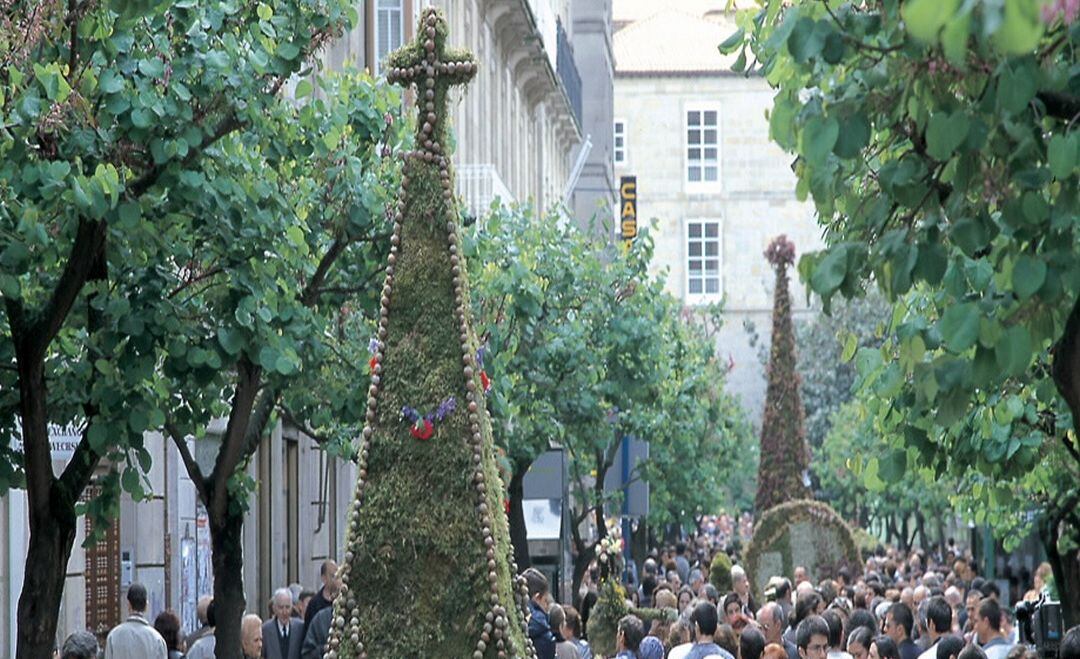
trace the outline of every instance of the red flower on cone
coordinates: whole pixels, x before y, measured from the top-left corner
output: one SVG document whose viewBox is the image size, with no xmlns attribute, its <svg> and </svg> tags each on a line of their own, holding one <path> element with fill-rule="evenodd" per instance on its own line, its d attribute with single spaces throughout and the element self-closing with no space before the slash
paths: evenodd
<svg viewBox="0 0 1080 659">
<path fill-rule="evenodd" d="M 369 361 L 369 368 L 371 372 L 375 372 L 374 371 L 378 363 L 378 360 L 376 356 L 372 356 L 370 360 Z"/>
<path fill-rule="evenodd" d="M 425 419 L 421 419 L 413 425 L 410 432 L 414 438 L 422 440 L 428 440 L 433 436 L 434 428 L 432 421 Z"/>
<path fill-rule="evenodd" d="M 484 370 L 480 370 L 480 378 L 483 390 L 486 394 L 491 388 L 491 382 L 489 377 Z"/>
</svg>

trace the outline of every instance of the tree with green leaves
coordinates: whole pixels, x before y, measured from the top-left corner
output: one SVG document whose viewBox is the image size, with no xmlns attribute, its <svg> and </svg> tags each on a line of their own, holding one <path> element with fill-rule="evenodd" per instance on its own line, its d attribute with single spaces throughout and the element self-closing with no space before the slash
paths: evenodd
<svg viewBox="0 0 1080 659">
<path fill-rule="evenodd" d="M 828 434 L 810 466 L 820 486 L 819 499 L 826 501 L 851 523 L 865 529 L 875 529 L 885 541 L 905 550 L 917 545 L 927 550 L 936 545 L 944 552 L 944 523 L 956 515 L 953 506 L 958 487 L 957 481 L 938 479 L 931 469 L 914 467 L 909 469 L 895 461 L 878 461 L 868 470 L 865 466 L 873 456 L 888 455 L 891 448 L 889 438 L 880 434 L 875 428 L 874 417 L 867 402 L 859 398 L 854 398 L 841 406 L 834 415 Z"/>
<path fill-rule="evenodd" d="M 632 291 L 648 305 L 659 305 L 657 330 L 635 342 L 624 343 L 626 360 L 639 353 L 667 355 L 667 382 L 656 388 L 655 420 L 650 427 L 650 459 L 635 477 L 650 482 L 650 525 L 658 529 L 670 524 L 691 528 L 700 514 L 714 511 L 729 491 L 727 480 L 755 454 L 744 447 L 751 430 L 736 402 L 722 390 L 724 373 L 713 352 L 714 336 L 707 331 L 721 322 L 718 308 L 702 314 L 683 313 L 671 298 L 626 282 L 646 279 L 642 270 L 629 271 L 623 257 L 604 251 L 574 224 L 554 217 L 539 223 L 528 208 L 496 209 L 477 226 L 466 246 L 476 290 L 474 301 L 491 389 L 489 399 L 496 442 L 507 452 L 512 468 L 509 489 L 511 535 L 519 568 L 529 563 L 522 508 L 522 482 L 532 462 L 551 445 L 563 446 L 571 455 L 594 455 L 588 434 L 573 432 L 581 414 L 597 420 L 608 419 L 609 405 L 624 408 L 606 378 L 609 371 L 594 350 L 621 337 L 605 323 L 604 308 L 596 306 L 608 291 Z M 590 488 L 591 472 L 603 462 L 582 467 L 573 490 L 610 503 L 611 497 Z M 605 274 L 613 259 L 618 265 L 615 277 Z"/>
<path fill-rule="evenodd" d="M 317 79 L 322 97 L 280 103 L 266 109 L 261 125 L 222 140 L 220 156 L 198 173 L 200 193 L 185 200 L 191 231 L 175 236 L 172 244 L 186 268 L 166 272 L 166 294 L 158 306 L 158 315 L 183 321 L 170 325 L 160 376 L 169 397 L 161 427 L 174 441 L 207 514 L 212 544 L 218 656 L 232 656 L 239 651 L 239 622 L 245 608 L 243 588 L 243 520 L 254 485 L 246 466 L 276 421 L 286 420 L 317 438 L 337 455 L 354 456 L 349 448 L 362 427 L 363 392 L 355 383 L 369 377 L 366 359 L 354 355 L 367 349 L 391 225 L 385 215 L 385 172 L 377 164 L 377 142 L 394 145 L 398 136 L 383 119 L 395 99 L 368 77 L 352 73 Z M 187 442 L 215 442 L 214 462 L 207 470 L 197 462 Z M 209 430 L 217 419 L 228 420 L 219 436 Z"/>
<path fill-rule="evenodd" d="M 776 273 L 770 354 L 767 370 L 767 386 L 761 434 L 761 446 L 755 510 L 760 514 L 777 505 L 790 500 L 811 498 L 805 479 L 809 465 L 809 455 L 805 438 L 804 411 L 800 396 L 800 378 L 796 369 L 797 359 L 787 269 L 794 263 L 795 245 L 783 235 L 771 241 L 764 255 Z"/>
<path fill-rule="evenodd" d="M 258 376 L 265 368 L 282 375 L 300 368 L 300 350 L 261 350 L 283 342 L 281 327 L 310 321 L 296 304 L 296 289 L 324 277 L 310 262 L 323 254 L 306 244 L 288 185 L 312 180 L 310 169 L 295 169 L 317 150 L 297 139 L 279 139 L 289 111 L 299 112 L 300 124 L 332 150 L 350 123 L 365 128 L 350 148 L 371 151 L 382 120 L 369 92 L 358 95 L 351 112 L 338 112 L 339 130 L 318 123 L 323 117 L 282 102 L 279 92 L 305 59 L 357 17 L 348 3 L 264 2 L 251 10 L 230 1 L 183 2 L 13 3 L 0 18 L 0 111 L 2 115 L 0 183 L 0 288 L 5 308 L 0 333 L 0 432 L 20 434 L 23 450 L 19 455 L 0 442 L 2 486 L 26 486 L 31 540 L 18 612 L 18 658 L 41 657 L 51 653 L 67 563 L 81 511 L 100 521 L 117 512 L 120 487 L 139 498 L 151 459 L 142 442 L 146 430 L 195 427 L 206 415 L 246 406 L 264 387 Z M 197 485 L 219 520 L 242 509 L 240 466 L 257 438 L 247 416 L 233 412 L 215 471 Z M 218 657 L 239 657 L 239 616 L 244 604 L 234 557 L 215 551 L 220 616 Z M 63 473 L 53 476 L 48 437 L 50 423 L 82 428 L 82 439 Z M 248 334 L 223 331 L 207 338 L 202 320 L 212 311 L 255 327 Z M 84 505 L 77 502 L 101 464 L 101 494 Z M 187 377 L 208 397 L 198 401 L 173 386 Z M 353 169 L 367 165 L 368 157 L 336 163 Z M 231 377 L 239 384 L 214 390 L 213 382 Z M 333 173 L 317 171 L 313 191 Z"/>
<path fill-rule="evenodd" d="M 588 298 L 596 294 L 589 275 L 596 272 L 595 248 L 575 225 L 553 216 L 539 222 L 530 207 L 510 208 L 496 207 L 466 235 L 466 252 L 476 293 L 473 302 L 490 385 L 489 401 L 495 441 L 506 453 L 512 471 L 508 484 L 510 530 L 516 561 L 521 570 L 530 565 L 522 504 L 524 477 L 534 460 L 552 445 L 567 444 L 566 428 L 557 412 L 561 399 L 578 391 L 569 383 L 579 365 L 566 359 L 566 347 L 577 345 L 581 339 L 579 315 Z"/>
<path fill-rule="evenodd" d="M 999 509 L 1013 498 L 1013 486 L 1033 473 L 1068 486 L 1048 496 L 1041 523 L 1070 626 L 1080 620 L 1080 566 L 1076 526 L 1060 503 L 1075 501 L 1080 457 L 1076 442 L 1080 421 L 1080 261 L 1077 257 L 1080 78 L 1075 62 L 1080 26 L 1067 2 L 1026 0 L 985 3 L 881 0 L 867 3 L 769 0 L 738 16 L 740 30 L 720 47 L 755 57 L 751 72 L 762 75 L 778 90 L 769 118 L 771 139 L 796 156 L 797 194 L 813 199 L 828 247 L 800 260 L 800 275 L 828 308 L 834 296 L 856 297 L 873 281 L 894 306 L 881 349 L 859 351 L 855 365 L 878 399 L 874 423 L 893 448 L 879 459 L 895 464 L 898 477 L 910 463 L 959 477 L 978 473 L 986 482 L 978 492 L 984 507 Z"/>
<path fill-rule="evenodd" d="M 800 391 L 804 406 L 807 441 L 812 453 L 811 466 L 832 427 L 835 415 L 853 396 L 858 372 L 850 359 L 860 347 L 880 347 L 884 319 L 888 317 L 890 307 L 883 297 L 871 294 L 866 297 L 834 302 L 830 314 L 815 313 L 811 317 L 795 320 L 796 341 L 799 348 L 798 370 L 801 381 Z"/>
</svg>

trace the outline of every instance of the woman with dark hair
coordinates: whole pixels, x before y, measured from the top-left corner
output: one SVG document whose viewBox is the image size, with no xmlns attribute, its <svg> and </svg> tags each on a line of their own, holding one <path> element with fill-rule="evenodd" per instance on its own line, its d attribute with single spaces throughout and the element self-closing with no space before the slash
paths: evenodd
<svg viewBox="0 0 1080 659">
<path fill-rule="evenodd" d="M 728 624 L 734 627 L 742 611 L 743 605 L 740 597 L 737 593 L 733 592 L 725 596 L 723 600 L 722 609 L 724 621 Z"/>
<path fill-rule="evenodd" d="M 869 659 L 901 659 L 898 647 L 892 639 L 884 635 L 879 635 L 874 638 L 870 646 L 868 655 Z"/>
<path fill-rule="evenodd" d="M 872 644 L 873 635 L 873 631 L 864 626 L 855 626 L 848 636 L 846 651 L 851 655 L 853 659 L 868 659 L 870 645 Z"/>
<path fill-rule="evenodd" d="M 180 631 L 180 621 L 177 615 L 171 610 L 166 610 L 159 614 L 154 621 L 154 627 L 165 641 L 168 652 L 168 659 L 183 659 L 183 654 L 181 646 Z"/>
<path fill-rule="evenodd" d="M 679 590 L 678 599 L 678 609 L 680 613 L 684 612 L 694 600 L 694 593 L 688 586 L 684 586 Z"/>
</svg>

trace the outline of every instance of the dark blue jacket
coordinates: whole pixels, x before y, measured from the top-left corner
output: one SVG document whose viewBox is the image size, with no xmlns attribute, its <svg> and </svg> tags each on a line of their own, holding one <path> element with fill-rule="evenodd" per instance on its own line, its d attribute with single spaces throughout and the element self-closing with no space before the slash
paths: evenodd
<svg viewBox="0 0 1080 659">
<path fill-rule="evenodd" d="M 528 634 L 536 651 L 538 659 L 555 659 L 556 641 L 551 629 L 548 616 L 534 601 L 529 600 L 530 616 L 528 627 Z"/>
</svg>

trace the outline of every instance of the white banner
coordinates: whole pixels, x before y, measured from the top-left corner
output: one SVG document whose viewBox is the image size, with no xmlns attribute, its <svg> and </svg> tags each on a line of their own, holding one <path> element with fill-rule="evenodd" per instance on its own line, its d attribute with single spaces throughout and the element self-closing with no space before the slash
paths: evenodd
<svg viewBox="0 0 1080 659">
<path fill-rule="evenodd" d="M 62 426 L 58 424 L 49 424 L 48 429 L 51 455 L 53 460 L 66 462 L 73 456 L 74 452 L 81 440 L 85 422 L 71 423 Z M 23 448 L 21 426 L 17 424 L 15 432 L 11 440 L 11 449 L 22 454 Z"/>
</svg>

